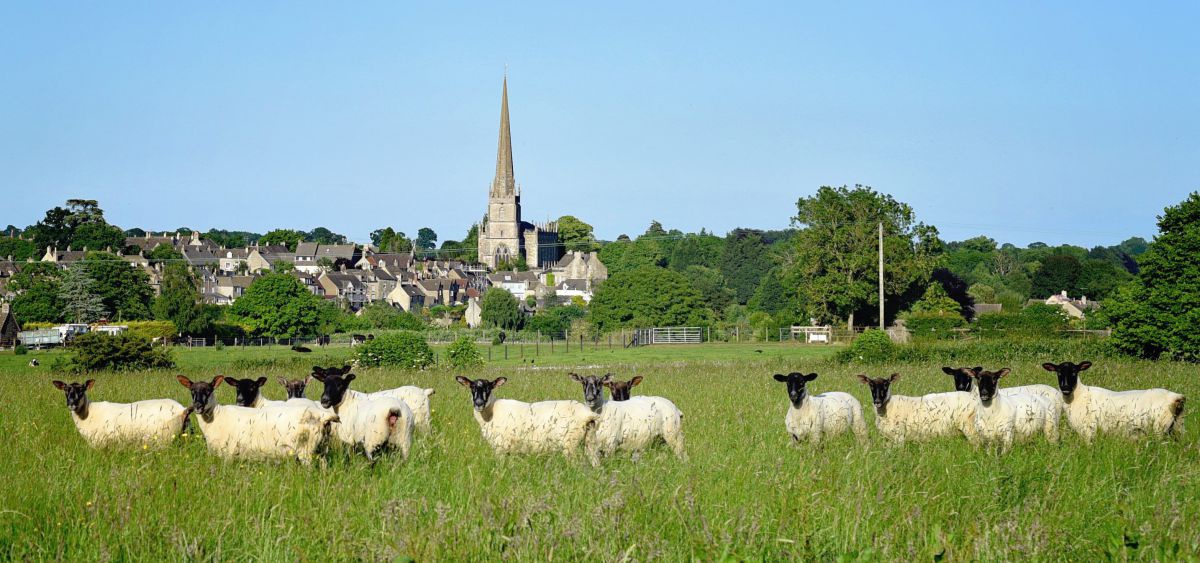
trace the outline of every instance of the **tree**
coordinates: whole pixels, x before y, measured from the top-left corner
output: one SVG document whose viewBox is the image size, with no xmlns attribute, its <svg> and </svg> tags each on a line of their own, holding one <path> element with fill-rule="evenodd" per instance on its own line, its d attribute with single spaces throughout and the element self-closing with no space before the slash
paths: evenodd
<svg viewBox="0 0 1200 563">
<path fill-rule="evenodd" d="M 1125 353 L 1150 359 L 1165 358 L 1200 362 L 1200 309 L 1200 265 L 1195 258 L 1200 255 L 1200 193 L 1192 192 L 1182 203 L 1168 208 L 1158 218 L 1159 235 L 1139 257 L 1140 275 L 1136 280 L 1121 287 L 1116 296 L 1105 302 L 1108 317 L 1114 326 L 1111 340 L 1116 348 Z"/>
<path fill-rule="evenodd" d="M 393 252 L 410 252 L 412 249 L 412 243 L 403 232 L 398 232 L 390 227 L 374 230 L 370 236 L 372 243 L 384 253 Z"/>
<path fill-rule="evenodd" d="M 103 223 L 92 223 L 79 224 L 72 233 L 71 246 L 75 249 L 105 250 L 120 251 L 125 245 L 125 237 L 123 231 L 117 227 Z"/>
<path fill-rule="evenodd" d="M 613 275 L 598 287 L 589 306 L 592 325 L 601 332 L 627 327 L 688 326 L 702 326 L 711 323 L 712 313 L 704 304 L 703 296 L 689 284 L 688 279 L 675 271 L 646 266 Z"/>
<path fill-rule="evenodd" d="M 0 239 L 0 260 L 6 260 L 10 257 L 15 262 L 23 262 L 29 258 L 39 258 L 37 245 L 33 241 L 13 236 L 2 236 Z"/>
<path fill-rule="evenodd" d="M 7 286 L 15 295 L 12 300 L 12 310 L 14 315 L 23 322 L 59 322 L 63 320 L 63 305 L 59 293 L 63 272 L 54 264 L 47 262 L 29 262 L 21 265 Z"/>
<path fill-rule="evenodd" d="M 229 315 L 245 324 L 249 333 L 253 335 L 285 338 L 304 337 L 318 334 L 321 327 L 331 321 L 329 308 L 323 307 L 321 298 L 314 295 L 294 276 L 281 273 L 271 273 L 258 278 L 248 287 L 243 295 L 229 307 Z"/>
<path fill-rule="evenodd" d="M 795 297 L 788 289 L 783 282 L 783 277 L 780 272 L 773 270 L 763 277 L 758 287 L 747 305 L 753 311 L 762 311 L 774 316 L 782 312 L 796 309 L 795 304 Z"/>
<path fill-rule="evenodd" d="M 153 263 L 165 261 L 176 261 L 181 260 L 185 257 L 176 249 L 168 244 L 157 244 L 149 253 L 144 256 Z"/>
<path fill-rule="evenodd" d="M 132 320 L 147 319 L 151 317 L 151 306 L 154 295 L 147 273 L 141 269 L 131 267 L 128 262 L 113 254 L 105 252 L 89 252 L 82 261 L 88 273 L 94 281 L 93 292 L 101 298 L 105 308 L 114 320 Z"/>
<path fill-rule="evenodd" d="M 510 329 L 514 330 L 520 328 L 522 320 L 518 302 L 514 295 L 503 288 L 492 287 L 484 293 L 481 303 L 481 319 L 488 326 L 505 329 Z"/>
<path fill-rule="evenodd" d="M 599 246 L 595 239 L 592 226 L 572 215 L 564 215 L 558 219 L 557 223 L 559 239 L 566 251 L 574 251 L 589 252 L 598 250 Z"/>
<path fill-rule="evenodd" d="M 599 257 L 608 269 L 610 276 L 619 273 L 633 270 L 646 266 L 661 267 L 666 264 L 665 258 L 660 241 L 652 238 L 643 237 L 631 241 L 626 237 L 604 245 L 599 252 Z"/>
<path fill-rule="evenodd" d="M 723 239 L 703 232 L 699 234 L 688 234 L 674 244 L 668 262 L 670 268 L 676 271 L 683 272 L 691 266 L 702 266 L 710 268 L 715 268 L 719 266 L 725 243 Z"/>
<path fill-rule="evenodd" d="M 430 227 L 422 227 L 418 232 L 417 238 L 414 243 L 415 248 L 422 251 L 422 255 L 428 256 L 434 254 L 428 251 L 435 249 L 438 238 L 437 234 Z"/>
<path fill-rule="evenodd" d="M 80 261 L 73 264 L 64 272 L 59 289 L 59 295 L 62 306 L 63 315 L 70 323 L 90 323 L 105 317 L 107 313 L 103 300 L 94 292 L 95 282 L 89 274 L 84 262 Z"/>
<path fill-rule="evenodd" d="M 1079 296 L 1078 281 L 1082 268 L 1080 261 L 1073 256 L 1063 255 L 1054 255 L 1045 259 L 1035 272 L 1032 278 L 1032 297 L 1042 299 L 1066 290 L 1070 296 Z"/>
<path fill-rule="evenodd" d="M 348 243 L 348 239 L 343 235 L 336 233 L 325 227 L 317 227 L 305 235 L 305 240 L 321 244 L 332 245 L 342 245 Z"/>
<path fill-rule="evenodd" d="M 687 268 L 684 275 L 690 284 L 701 296 L 706 306 L 714 312 L 723 311 L 729 304 L 733 303 L 736 296 L 735 292 L 728 287 L 724 278 L 719 270 L 699 265 L 692 265 Z"/>
<path fill-rule="evenodd" d="M 299 242 L 305 241 L 306 234 L 300 231 L 289 229 L 276 229 L 266 233 L 258 241 L 258 245 L 285 245 L 289 250 L 294 252 Z"/>
<path fill-rule="evenodd" d="M 1111 262 L 1104 260 L 1089 259 L 1083 262 L 1076 284 L 1080 294 L 1096 300 L 1106 299 L 1115 293 L 1118 287 L 1132 279 L 1132 275 L 1124 269 Z"/>
<path fill-rule="evenodd" d="M 124 245 L 125 234 L 122 230 L 106 223 L 96 200 L 71 199 L 66 202 L 66 208 L 56 207 L 47 211 L 43 220 L 27 229 L 37 247 L 43 249 L 50 247 L 61 249 L 65 248 L 100 250 L 108 248 L 121 249 Z"/>
<path fill-rule="evenodd" d="M 884 252 L 886 256 L 885 295 L 893 314 L 906 304 L 900 298 L 914 285 L 927 283 L 942 246 L 935 228 L 917 222 L 911 206 L 865 186 L 834 188 L 823 185 L 814 196 L 797 201 L 797 214 L 792 220 L 794 225 L 803 227 L 790 242 L 785 257 L 785 266 L 789 285 L 797 288 L 813 314 L 821 320 L 846 319 L 847 325 L 853 325 L 856 315 L 874 316 L 878 306 L 877 276 L 878 226 L 882 223 L 884 231 Z"/>
<path fill-rule="evenodd" d="M 328 272 L 334 270 L 334 261 L 326 256 L 322 256 L 316 261 L 316 265 L 320 270 L 324 272 Z"/>
<path fill-rule="evenodd" d="M 720 264 L 720 268 L 730 288 L 734 289 L 736 302 L 746 304 L 754 294 L 764 274 L 772 268 L 773 264 L 759 231 L 750 229 L 736 229 L 727 235 Z"/>
<path fill-rule="evenodd" d="M 213 306 L 207 306 L 202 303 L 200 293 L 197 288 L 197 280 L 185 264 L 169 264 L 164 270 L 159 296 L 153 302 L 153 312 L 156 319 L 170 321 L 174 324 L 176 332 L 181 335 L 200 336 L 212 334 L 218 313 Z"/>
</svg>

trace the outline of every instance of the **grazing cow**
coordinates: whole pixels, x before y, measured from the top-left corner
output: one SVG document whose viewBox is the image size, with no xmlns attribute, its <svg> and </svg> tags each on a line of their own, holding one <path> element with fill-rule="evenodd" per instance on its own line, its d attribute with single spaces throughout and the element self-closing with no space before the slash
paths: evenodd
<svg viewBox="0 0 1200 563">
<path fill-rule="evenodd" d="M 322 347 L 326 346 L 330 344 L 330 335 L 322 335 L 317 337 L 317 344 Z"/>
</svg>

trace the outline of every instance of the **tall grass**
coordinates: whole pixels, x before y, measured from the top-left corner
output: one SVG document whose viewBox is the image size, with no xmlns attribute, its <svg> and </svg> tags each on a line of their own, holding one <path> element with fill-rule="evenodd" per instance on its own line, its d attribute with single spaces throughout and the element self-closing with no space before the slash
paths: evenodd
<svg viewBox="0 0 1200 563">
<path fill-rule="evenodd" d="M 661 362 L 591 359 L 581 372 L 646 376 L 636 393 L 670 397 L 682 409 L 690 462 L 678 463 L 664 447 L 636 461 L 618 456 L 593 469 L 584 461 L 553 456 L 496 458 L 481 440 L 465 391 L 452 381 L 457 372 L 360 371 L 354 387 L 367 391 L 410 383 L 434 388 L 434 435 L 418 438 L 411 459 L 386 458 L 375 466 L 335 448 L 325 463 L 308 468 L 292 463 L 226 462 L 207 454 L 202 439 L 191 435 L 167 450 L 90 450 L 77 435 L 51 373 L 23 366 L 26 359 L 0 356 L 0 475 L 0 557 L 7 559 L 437 559 L 441 560 L 546 559 L 833 559 L 841 555 L 869 559 L 1178 559 L 1200 553 L 1200 444 L 1195 430 L 1178 439 L 1135 443 L 1106 438 L 1084 447 L 1066 430 L 1062 444 L 1029 443 L 1001 458 L 971 449 L 961 438 L 897 447 L 884 444 L 872 428 L 867 447 L 845 438 L 816 447 L 791 447 L 783 426 L 787 393 L 769 375 L 785 371 L 818 371 L 812 391 L 847 390 L 869 406 L 866 388 L 853 379 L 854 373 L 903 373 L 893 392 L 911 395 L 953 388 L 942 364 L 990 362 L 926 360 L 863 366 L 837 364 L 825 358 L 775 357 L 751 350 L 734 358 Z M 1200 397 L 1194 366 L 1104 359 L 1084 375 L 1087 383 L 1120 389 L 1161 386 Z M 527 401 L 581 397 L 581 389 L 560 370 L 520 364 L 479 368 L 466 376 L 511 378 L 498 394 Z M 186 401 L 186 392 L 166 371 L 99 376 L 92 400 L 130 401 L 158 396 Z M 181 352 L 178 360 L 188 377 L 302 375 L 306 370 L 279 351 L 283 363 L 238 367 L 241 350 L 227 349 L 221 359 Z M 1010 385 L 1052 381 L 1038 363 L 1084 357 L 1028 357 L 1013 360 Z M 272 383 L 267 396 L 280 399 L 284 392 Z M 219 399 L 232 403 L 232 389 L 221 389 Z"/>
</svg>

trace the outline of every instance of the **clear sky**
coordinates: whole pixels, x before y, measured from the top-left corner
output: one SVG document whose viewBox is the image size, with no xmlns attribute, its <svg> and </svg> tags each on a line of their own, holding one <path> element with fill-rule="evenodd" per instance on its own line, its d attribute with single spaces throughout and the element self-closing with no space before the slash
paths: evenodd
<svg viewBox="0 0 1200 563">
<path fill-rule="evenodd" d="M 251 230 L 326 226 L 362 242 L 375 227 L 392 226 L 411 235 L 429 225 L 444 239 L 460 239 L 483 214 L 494 167 L 502 74 L 508 64 L 516 176 L 524 188 L 524 214 L 531 221 L 572 213 L 593 224 L 602 239 L 643 232 L 652 218 L 684 231 L 787 227 L 797 199 L 824 185 L 867 184 L 909 203 L 949 241 L 984 233 L 1001 241 L 1100 244 L 1155 234 L 1155 215 L 1200 187 L 1200 3 L 994 2 L 765 4 L 686 2 L 427 3 L 435 8 L 400 3 L 110 2 L 9 2 L 0 6 L 0 224 L 33 224 L 47 209 L 72 197 L 99 199 L 110 221 L 123 227 Z"/>
</svg>

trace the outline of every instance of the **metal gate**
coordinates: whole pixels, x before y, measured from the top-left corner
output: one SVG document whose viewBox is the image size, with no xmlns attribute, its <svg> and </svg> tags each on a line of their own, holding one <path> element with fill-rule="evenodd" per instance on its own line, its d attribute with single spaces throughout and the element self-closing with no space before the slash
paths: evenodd
<svg viewBox="0 0 1200 563">
<path fill-rule="evenodd" d="M 632 345 L 637 346 L 651 344 L 698 344 L 703 342 L 704 329 L 700 327 L 658 327 L 646 329 L 638 329 L 634 331 Z"/>
</svg>

